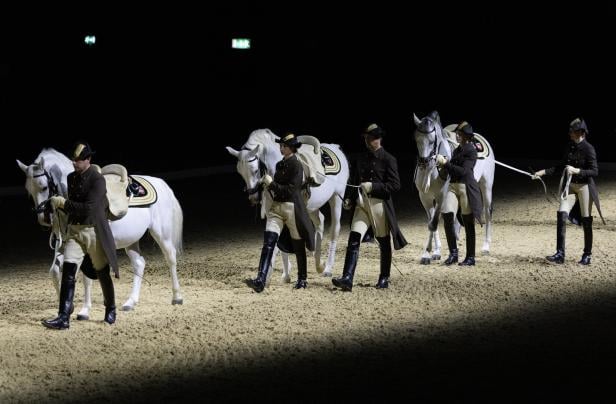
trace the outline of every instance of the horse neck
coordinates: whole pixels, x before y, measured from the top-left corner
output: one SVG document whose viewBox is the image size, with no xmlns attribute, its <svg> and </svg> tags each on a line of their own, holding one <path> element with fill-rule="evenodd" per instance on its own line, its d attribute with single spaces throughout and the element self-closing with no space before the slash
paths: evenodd
<svg viewBox="0 0 616 404">
<path fill-rule="evenodd" d="M 263 145 L 263 152 L 260 157 L 260 161 L 267 167 L 268 174 L 273 175 L 275 174 L 275 169 L 276 165 L 281 158 L 279 148 L 275 142 L 264 142 Z"/>
<path fill-rule="evenodd" d="M 443 135 L 443 130 L 441 127 L 440 131 L 437 131 L 436 137 L 435 141 L 440 141 L 439 146 L 437 152 L 437 153 L 442 155 L 444 156 L 449 160 L 452 155 L 452 151 L 448 140 L 446 136 Z"/>
<path fill-rule="evenodd" d="M 53 149 L 45 149 L 40 153 L 38 158 L 35 161 L 35 163 L 40 162 L 41 158 L 43 159 L 45 167 L 42 168 L 49 170 L 52 166 L 56 165 L 61 169 L 62 175 L 63 180 L 65 180 L 68 174 L 75 170 L 71 162 L 67 157 Z"/>
</svg>

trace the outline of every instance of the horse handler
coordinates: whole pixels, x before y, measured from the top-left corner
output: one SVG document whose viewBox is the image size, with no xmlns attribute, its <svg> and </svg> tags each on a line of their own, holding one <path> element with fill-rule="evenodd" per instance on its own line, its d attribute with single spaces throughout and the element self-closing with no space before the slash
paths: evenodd
<svg viewBox="0 0 616 404">
<path fill-rule="evenodd" d="M 458 262 L 458 251 L 454 225 L 454 218 L 459 203 L 466 235 L 466 255 L 464 260 L 457 265 L 464 266 L 475 266 L 475 219 L 481 224 L 481 214 L 483 206 L 480 189 L 474 175 L 474 169 L 477 158 L 477 151 L 473 143 L 474 132 L 470 124 L 462 121 L 455 129 L 459 146 L 454 150 L 450 161 L 440 154 L 435 157 L 437 165 L 444 168 L 450 176 L 449 188 L 443 203 L 442 213 L 447 241 L 450 254 L 444 264 L 448 266 Z"/>
<path fill-rule="evenodd" d="M 106 183 L 104 177 L 91 167 L 91 156 L 95 153 L 90 147 L 88 143 L 80 142 L 75 147 L 72 157 L 75 172 L 68 174 L 68 200 L 61 196 L 52 196 L 50 202 L 55 209 L 64 209 L 68 214 L 68 238 L 65 245 L 65 256 L 62 273 L 59 308 L 58 316 L 53 319 L 42 321 L 43 326 L 54 329 L 69 329 L 69 316 L 72 313 L 76 271 L 83 261 L 86 253 L 91 257 L 95 272 L 89 274 L 84 267 L 84 273 L 91 278 L 99 279 L 103 293 L 105 309 L 104 323 L 113 324 L 116 319 L 116 311 L 114 291 L 114 287 L 110 274 L 110 265 L 113 269 L 117 279 L 119 276 L 115 242 L 109 226 L 107 217 L 108 201 L 106 197 Z"/>
<path fill-rule="evenodd" d="M 298 279 L 293 289 L 307 288 L 307 267 L 306 248 L 313 252 L 315 248 L 315 239 L 314 226 L 309 217 L 301 191 L 304 174 L 303 167 L 295 154 L 301 145 L 294 134 L 288 133 L 281 139 L 277 139 L 283 159 L 276 164 L 276 171 L 273 178 L 267 174 L 263 176 L 261 182 L 273 196 L 273 202 L 266 216 L 267 220 L 257 277 L 252 282 L 252 287 L 258 294 L 264 290 L 268 271 L 275 246 L 280 237 L 279 245 L 287 244 L 285 239 L 290 234 L 292 251 L 296 255 L 298 270 Z M 287 231 L 283 231 L 286 227 Z"/>
<path fill-rule="evenodd" d="M 582 257 L 578 263 L 582 265 L 589 265 L 591 260 L 593 237 L 591 209 L 594 202 L 604 225 L 605 223 L 601 212 L 597 189 L 594 180 L 598 173 L 598 167 L 595 149 L 586 139 L 589 130 L 584 120 L 577 118 L 569 124 L 569 132 L 570 142 L 564 157 L 562 166 L 541 170 L 534 173 L 534 178 L 538 178 L 544 175 L 551 175 L 556 172 L 563 173 L 563 177 L 568 177 L 569 181 L 562 181 L 560 190 L 561 200 L 557 215 L 556 253 L 545 258 L 550 262 L 563 265 L 565 258 L 565 245 L 566 223 L 568 217 L 573 223 L 582 225 L 584 234 L 584 247 Z"/>
<path fill-rule="evenodd" d="M 381 145 L 384 130 L 375 124 L 371 124 L 363 132 L 364 141 L 368 150 L 359 156 L 357 164 L 353 165 L 350 178 L 353 184 L 360 184 L 361 191 L 365 197 L 359 202 L 358 187 L 348 187 L 346 192 L 344 206 L 348 211 L 355 202 L 355 206 L 344 265 L 342 277 L 332 279 L 332 283 L 344 291 L 351 291 L 359 253 L 360 244 L 368 229 L 372 228 L 380 248 L 380 273 L 376 286 L 377 290 L 388 288 L 392 257 L 391 239 L 393 236 L 394 248 L 398 250 L 404 247 L 407 242 L 400 230 L 396 219 L 392 196 L 396 192 L 400 190 L 400 182 L 396 158 L 387 152 Z"/>
</svg>

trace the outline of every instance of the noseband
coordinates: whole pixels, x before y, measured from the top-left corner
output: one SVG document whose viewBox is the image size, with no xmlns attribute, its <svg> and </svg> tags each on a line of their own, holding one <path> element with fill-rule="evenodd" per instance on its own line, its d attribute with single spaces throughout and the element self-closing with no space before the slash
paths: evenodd
<svg viewBox="0 0 616 404">
<path fill-rule="evenodd" d="M 31 176 L 32 178 L 36 178 L 44 176 L 46 177 L 48 185 L 47 185 L 49 192 L 49 198 L 45 200 L 38 204 L 36 208 L 33 209 L 35 213 L 39 214 L 42 213 L 50 213 L 49 202 L 52 196 L 58 195 L 58 187 L 52 177 L 47 170 L 43 170 L 43 173 Z"/>
<path fill-rule="evenodd" d="M 421 156 L 418 157 L 418 166 L 421 168 L 425 168 L 431 160 L 434 160 L 440 146 L 439 137 L 436 133 L 436 126 L 431 132 L 425 132 L 418 128 L 418 131 L 423 134 L 428 135 L 433 132 L 435 133 L 435 140 L 433 144 L 433 148 L 428 156 L 423 157 Z"/>
<path fill-rule="evenodd" d="M 248 162 L 253 162 L 258 159 L 259 165 L 259 178 L 261 178 L 266 174 L 267 170 L 267 168 L 263 162 L 259 160 L 257 156 L 254 156 L 251 160 L 246 161 Z M 249 196 L 259 192 L 262 190 L 261 183 L 259 182 L 252 188 L 246 188 L 244 189 L 247 193 Z M 244 148 L 241 150 L 249 150 L 250 152 L 250 149 Z"/>
</svg>

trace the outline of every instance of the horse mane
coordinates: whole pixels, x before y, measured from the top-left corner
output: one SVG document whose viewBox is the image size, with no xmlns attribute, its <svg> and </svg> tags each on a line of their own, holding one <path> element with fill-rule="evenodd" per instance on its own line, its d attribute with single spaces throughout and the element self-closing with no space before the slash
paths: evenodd
<svg viewBox="0 0 616 404">
<path fill-rule="evenodd" d="M 248 139 L 242 148 L 251 150 L 260 145 L 264 146 L 273 143 L 279 137 L 275 135 L 270 129 L 264 128 L 266 129 L 259 129 L 255 130 L 250 134 Z M 263 147 L 261 151 L 263 153 Z"/>
<path fill-rule="evenodd" d="M 447 153 L 445 154 L 449 157 L 453 156 L 452 155 L 452 150 L 449 143 L 448 139 L 448 135 L 446 133 L 444 128 L 440 122 L 440 119 L 434 123 L 438 126 L 440 130 L 436 130 L 437 134 L 436 136 L 440 136 L 440 141 L 441 147 L 445 149 Z"/>
<path fill-rule="evenodd" d="M 56 164 L 62 169 L 67 169 L 72 172 L 73 168 L 70 159 L 63 154 L 52 148 L 44 148 L 35 160 L 34 164 L 40 165 L 43 160 L 46 168 L 50 167 Z"/>
</svg>

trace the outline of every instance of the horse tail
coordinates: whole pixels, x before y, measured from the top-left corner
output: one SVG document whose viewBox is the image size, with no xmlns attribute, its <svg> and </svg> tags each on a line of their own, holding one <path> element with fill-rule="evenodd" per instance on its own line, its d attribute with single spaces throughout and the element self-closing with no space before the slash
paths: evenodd
<svg viewBox="0 0 616 404">
<path fill-rule="evenodd" d="M 183 211 L 180 205 L 171 188 L 168 188 L 171 194 L 172 204 L 173 225 L 172 236 L 172 241 L 178 255 L 182 254 L 183 250 Z"/>
<path fill-rule="evenodd" d="M 171 217 L 172 221 L 171 226 L 171 239 L 177 255 L 182 254 L 183 248 L 183 211 L 173 191 L 165 181 L 161 179 L 161 182 L 164 186 L 168 195 L 171 205 Z"/>
</svg>

